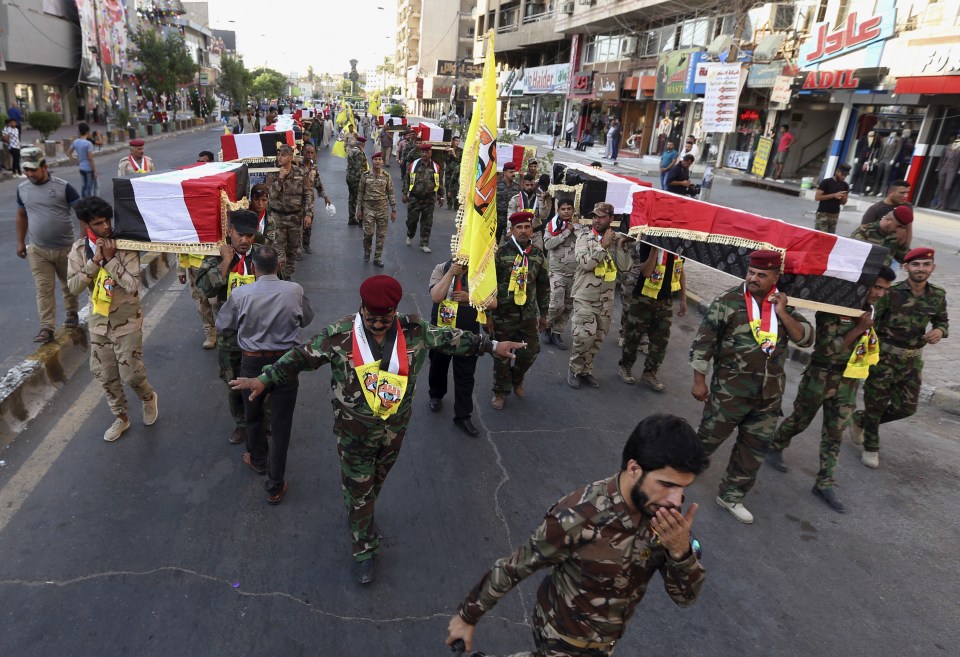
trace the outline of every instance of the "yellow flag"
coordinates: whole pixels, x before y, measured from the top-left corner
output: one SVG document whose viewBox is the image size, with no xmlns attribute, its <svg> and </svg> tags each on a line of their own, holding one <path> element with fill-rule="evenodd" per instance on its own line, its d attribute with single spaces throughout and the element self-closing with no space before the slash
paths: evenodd
<svg viewBox="0 0 960 657">
<path fill-rule="evenodd" d="M 335 143 L 331 150 L 331 154 L 338 157 L 345 158 L 347 157 L 345 146 L 345 141 L 338 139 Z"/>
<path fill-rule="evenodd" d="M 375 90 L 372 95 L 369 102 L 368 112 L 370 116 L 375 118 L 380 115 L 379 107 L 380 103 L 380 90 Z"/>
<path fill-rule="evenodd" d="M 487 308 L 496 299 L 497 289 L 495 260 L 496 250 L 495 238 L 497 222 L 496 198 L 497 178 L 496 146 L 497 128 L 497 98 L 496 67 L 494 55 L 494 34 L 491 30 L 487 34 L 486 55 L 481 84 L 481 91 L 467 131 L 464 150 L 461 161 L 460 208 L 457 219 L 457 232 L 452 242 L 453 260 L 468 266 L 468 280 L 470 304 L 481 311 Z"/>
</svg>

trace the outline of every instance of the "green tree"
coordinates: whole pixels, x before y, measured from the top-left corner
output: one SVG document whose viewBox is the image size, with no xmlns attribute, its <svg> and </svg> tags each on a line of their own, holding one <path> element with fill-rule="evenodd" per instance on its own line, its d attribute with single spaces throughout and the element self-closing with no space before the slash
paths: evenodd
<svg viewBox="0 0 960 657">
<path fill-rule="evenodd" d="M 131 35 L 130 39 L 134 47 L 129 49 L 130 56 L 136 59 L 141 65 L 138 74 L 144 91 L 155 96 L 163 95 L 174 96 L 179 85 L 192 83 L 198 71 L 198 66 L 189 54 L 183 35 L 172 29 L 163 37 L 153 30 L 141 27 Z"/>
<path fill-rule="evenodd" d="M 50 134 L 54 132 L 61 127 L 63 121 L 62 116 L 58 113 L 42 111 L 34 111 L 29 115 L 28 120 L 30 127 L 39 131 L 43 140 L 46 141 Z"/>
<path fill-rule="evenodd" d="M 218 92 L 231 100 L 231 106 L 235 108 L 241 108 L 246 105 L 247 98 L 254 79 L 252 73 L 247 70 L 242 60 L 228 55 L 222 55 L 220 65 L 220 71 L 217 82 Z"/>
<path fill-rule="evenodd" d="M 285 93 L 287 85 L 286 76 L 272 69 L 261 67 L 252 71 L 253 80 L 250 89 L 251 94 L 256 97 L 258 101 L 265 99 L 281 98 Z"/>
</svg>

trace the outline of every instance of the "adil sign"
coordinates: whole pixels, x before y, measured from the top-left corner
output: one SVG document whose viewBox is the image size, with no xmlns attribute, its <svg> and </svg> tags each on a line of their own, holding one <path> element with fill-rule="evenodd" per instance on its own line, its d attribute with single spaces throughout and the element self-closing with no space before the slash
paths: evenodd
<svg viewBox="0 0 960 657">
<path fill-rule="evenodd" d="M 801 45 L 799 60 L 800 68 L 806 69 L 821 63 L 882 42 L 893 36 L 896 16 L 895 0 L 878 0 L 875 12 L 867 16 L 855 11 L 850 11 L 845 20 L 831 31 L 829 22 L 818 23 L 813 27 L 812 36 Z"/>
</svg>

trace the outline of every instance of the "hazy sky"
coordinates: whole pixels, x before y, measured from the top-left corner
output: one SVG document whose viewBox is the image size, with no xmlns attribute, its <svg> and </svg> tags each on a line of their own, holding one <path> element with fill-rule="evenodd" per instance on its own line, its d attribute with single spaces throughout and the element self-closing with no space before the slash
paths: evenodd
<svg viewBox="0 0 960 657">
<path fill-rule="evenodd" d="M 231 29 L 237 32 L 237 46 L 249 70 L 265 64 L 285 74 L 295 72 L 305 75 L 308 64 L 317 72 L 343 73 L 349 71 L 349 59 L 358 59 L 357 69 L 362 72 L 383 62 L 384 56 L 394 56 L 397 0 L 302 0 L 291 2 L 270 2 L 246 0 L 209 0 L 210 27 L 217 29 Z"/>
</svg>

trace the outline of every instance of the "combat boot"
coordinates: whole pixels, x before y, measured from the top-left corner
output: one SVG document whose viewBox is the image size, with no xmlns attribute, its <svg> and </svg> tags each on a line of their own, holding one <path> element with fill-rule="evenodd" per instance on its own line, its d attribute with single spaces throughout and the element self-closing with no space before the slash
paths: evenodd
<svg viewBox="0 0 960 657">
<path fill-rule="evenodd" d="M 716 501 L 718 505 L 727 510 L 739 521 L 745 524 L 752 524 L 754 521 L 753 515 L 746 509 L 742 503 L 738 502 L 730 502 L 725 500 L 721 497 L 717 497 Z"/>
<path fill-rule="evenodd" d="M 851 418 L 848 427 L 850 438 L 854 445 L 862 445 L 864 442 L 864 430 L 862 426 L 858 424 L 854 418 Z"/>
<path fill-rule="evenodd" d="M 562 334 L 558 333 L 551 333 L 551 339 L 554 346 L 561 350 L 568 350 L 568 347 L 564 341 Z"/>
<path fill-rule="evenodd" d="M 814 485 L 811 492 L 816 496 L 823 500 L 826 504 L 839 513 L 845 513 L 845 508 L 836 496 L 834 489 L 832 488 L 821 489 L 815 486 Z"/>
<path fill-rule="evenodd" d="M 505 403 L 505 395 L 502 393 L 496 392 L 490 402 L 491 406 L 496 410 L 503 410 Z"/>
<path fill-rule="evenodd" d="M 217 337 L 217 333 L 215 327 L 211 326 L 204 326 L 205 339 L 202 345 L 203 349 L 213 349 L 216 345 Z"/>
<path fill-rule="evenodd" d="M 788 468 L 783 461 L 782 450 L 773 450 L 767 455 L 766 460 L 767 464 L 774 468 L 776 470 L 783 473 L 788 472 Z"/>
<path fill-rule="evenodd" d="M 867 467 L 874 469 L 879 468 L 879 456 L 878 452 L 864 451 L 862 454 L 861 459 L 862 463 Z"/>
<path fill-rule="evenodd" d="M 540 337 L 541 344 L 547 345 L 548 344 L 553 344 L 552 335 L 551 331 L 549 330 L 541 332 Z"/>
<path fill-rule="evenodd" d="M 356 562 L 354 569 L 354 574 L 358 583 L 363 584 L 369 584 L 374 580 L 375 556 L 372 556 L 371 558 L 361 561 Z"/>
<path fill-rule="evenodd" d="M 644 372 L 641 378 L 641 381 L 654 391 L 659 392 L 663 392 L 665 389 L 665 385 L 659 381 L 655 373 L 651 372 Z"/>
<path fill-rule="evenodd" d="M 579 389 L 581 387 L 581 383 L 579 378 L 577 374 L 570 368 L 567 375 L 567 382 L 569 386 L 575 389 Z"/>
<path fill-rule="evenodd" d="M 618 373 L 621 379 L 625 384 L 632 385 L 636 383 L 636 379 L 632 373 L 632 368 L 626 367 L 622 365 L 618 365 Z"/>
</svg>

